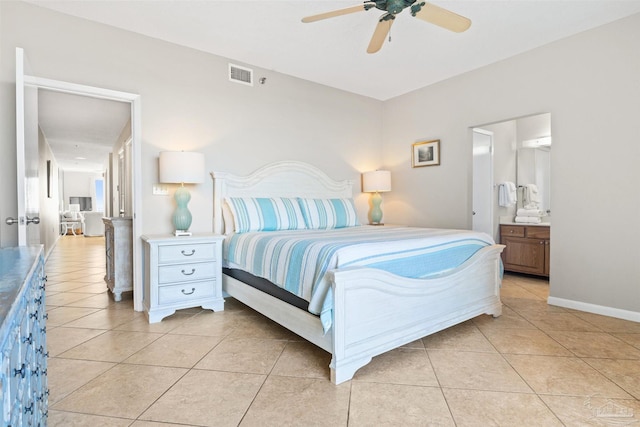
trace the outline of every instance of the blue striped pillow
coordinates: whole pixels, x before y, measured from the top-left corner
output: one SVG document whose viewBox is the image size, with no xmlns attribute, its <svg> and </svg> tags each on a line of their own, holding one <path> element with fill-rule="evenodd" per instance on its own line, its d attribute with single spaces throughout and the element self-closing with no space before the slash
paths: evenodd
<svg viewBox="0 0 640 427">
<path fill-rule="evenodd" d="M 298 200 L 307 228 L 312 229 L 323 229 L 340 228 L 360 225 L 355 208 L 354 203 L 352 199 L 307 199 L 299 198 Z"/>
<path fill-rule="evenodd" d="M 234 220 L 234 231 L 237 233 L 253 231 L 267 231 L 305 229 L 305 222 L 299 205 L 295 199 L 291 198 L 228 198 L 226 200 L 233 216 Z"/>
</svg>

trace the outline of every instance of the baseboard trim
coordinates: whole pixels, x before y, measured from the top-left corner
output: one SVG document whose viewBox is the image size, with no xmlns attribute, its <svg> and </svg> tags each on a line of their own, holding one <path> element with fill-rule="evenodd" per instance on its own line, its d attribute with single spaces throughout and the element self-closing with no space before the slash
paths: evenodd
<svg viewBox="0 0 640 427">
<path fill-rule="evenodd" d="M 549 296 L 547 300 L 548 304 L 587 312 L 631 321 L 640 322 L 640 312 L 631 311 L 593 304 Z"/>
</svg>

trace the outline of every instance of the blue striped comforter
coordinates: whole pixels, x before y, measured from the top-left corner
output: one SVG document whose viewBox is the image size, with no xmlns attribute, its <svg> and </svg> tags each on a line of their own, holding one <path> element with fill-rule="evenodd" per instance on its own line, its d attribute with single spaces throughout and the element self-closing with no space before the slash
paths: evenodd
<svg viewBox="0 0 640 427">
<path fill-rule="evenodd" d="M 329 270 L 358 266 L 381 269 L 397 275 L 409 278 L 425 278 L 444 273 L 459 266 L 481 248 L 495 243 L 488 235 L 472 231 L 399 227 L 359 226 L 328 230 L 300 230 L 236 233 L 226 239 L 224 247 L 224 258 L 227 266 L 244 270 L 256 276 L 264 278 L 309 302 L 309 311 L 320 316 L 325 332 L 331 328 L 333 300 L 331 285 L 324 275 Z"/>
</svg>

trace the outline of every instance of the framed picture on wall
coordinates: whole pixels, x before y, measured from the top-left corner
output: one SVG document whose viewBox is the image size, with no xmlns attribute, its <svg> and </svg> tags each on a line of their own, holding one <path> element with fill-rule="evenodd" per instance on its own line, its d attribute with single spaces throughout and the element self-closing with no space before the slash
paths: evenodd
<svg viewBox="0 0 640 427">
<path fill-rule="evenodd" d="M 415 143 L 412 146 L 412 167 L 418 167 L 440 165 L 440 140 L 432 140 L 428 141 L 424 141 Z"/>
</svg>

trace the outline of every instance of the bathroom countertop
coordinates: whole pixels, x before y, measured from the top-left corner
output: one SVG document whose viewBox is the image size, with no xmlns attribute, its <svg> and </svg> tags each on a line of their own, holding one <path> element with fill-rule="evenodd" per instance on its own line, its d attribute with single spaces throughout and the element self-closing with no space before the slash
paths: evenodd
<svg viewBox="0 0 640 427">
<path fill-rule="evenodd" d="M 551 226 L 551 222 L 531 223 L 525 223 L 510 221 L 506 221 L 504 222 L 500 222 L 500 225 L 519 225 L 524 226 Z"/>
</svg>

